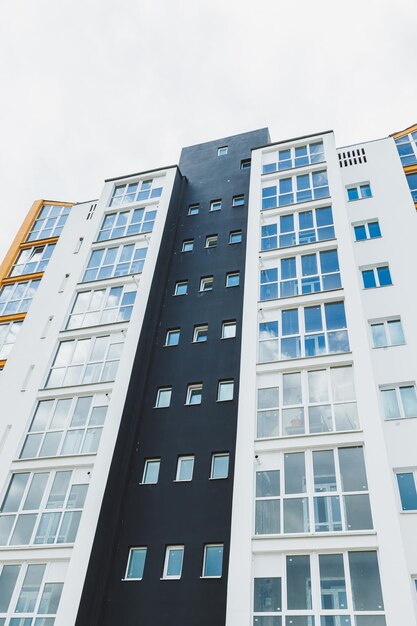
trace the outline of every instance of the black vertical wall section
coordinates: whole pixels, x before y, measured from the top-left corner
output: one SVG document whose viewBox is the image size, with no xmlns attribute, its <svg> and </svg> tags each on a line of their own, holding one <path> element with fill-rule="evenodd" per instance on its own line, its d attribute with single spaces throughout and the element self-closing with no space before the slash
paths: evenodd
<svg viewBox="0 0 417 626">
<path fill-rule="evenodd" d="M 240 168 L 241 160 L 251 158 L 251 148 L 269 143 L 268 129 L 262 129 L 183 149 L 159 255 L 103 502 L 76 624 L 84 626 L 224 626 L 225 617 L 238 399 L 248 195 L 250 170 Z M 202 579 L 203 550 L 206 543 L 224 543 L 223 576 L 217 579 Z M 182 575 L 179 580 L 161 580 L 166 545 L 185 545 Z M 148 546 L 143 580 L 123 581 L 129 550 L 133 546 Z M 211 455 L 216 452 L 230 452 L 229 478 L 210 481 Z M 178 455 L 195 455 L 193 480 L 189 482 L 174 482 Z M 156 485 L 140 485 L 146 458 L 161 458 L 159 479 Z M 187 384 L 202 382 L 204 395 L 200 406 L 185 406 Z M 217 402 L 218 380 L 235 379 L 234 401 Z M 163 409 L 154 409 L 157 387 L 172 386 L 171 405 Z M 237 338 L 221 340 L 222 321 L 236 319 Z M 196 324 L 208 324 L 208 342 L 192 343 L 193 329 Z M 171 328 L 181 328 L 180 345 L 164 348 L 166 331 Z M 226 288 L 225 284 L 227 272 L 240 272 L 240 287 Z M 188 296 L 173 297 L 175 282 L 188 280 Z M 200 278 L 213 275 L 213 291 L 199 293 Z M 229 245 L 229 232 L 243 230 L 242 244 Z M 205 237 L 218 234 L 217 248 L 205 249 Z M 193 252 L 181 253 L 182 241 L 194 238 Z M 210 200 L 222 199 L 222 210 L 209 212 Z M 232 197 L 244 193 L 244 206 L 232 207 Z M 188 216 L 188 205 L 200 204 L 199 215 Z M 228 145 L 227 156 L 217 157 L 217 148 Z"/>
</svg>

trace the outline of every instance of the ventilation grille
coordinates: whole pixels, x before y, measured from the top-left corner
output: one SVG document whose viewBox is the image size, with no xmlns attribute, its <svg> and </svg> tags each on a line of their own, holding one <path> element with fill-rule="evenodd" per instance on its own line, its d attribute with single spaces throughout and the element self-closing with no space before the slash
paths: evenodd
<svg viewBox="0 0 417 626">
<path fill-rule="evenodd" d="M 88 214 L 86 218 L 86 220 L 88 220 L 92 219 L 94 213 L 96 208 L 97 204 L 92 204 L 90 207 Z"/>
<path fill-rule="evenodd" d="M 340 168 L 345 167 L 366 163 L 367 161 L 365 150 L 364 148 L 357 148 L 359 149 L 354 149 L 338 153 L 339 161 Z"/>
</svg>

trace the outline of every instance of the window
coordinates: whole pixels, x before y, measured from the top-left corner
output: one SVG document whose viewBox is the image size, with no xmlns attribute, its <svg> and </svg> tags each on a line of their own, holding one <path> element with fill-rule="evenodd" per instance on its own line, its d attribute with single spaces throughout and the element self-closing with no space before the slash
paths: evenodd
<svg viewBox="0 0 417 626">
<path fill-rule="evenodd" d="M 292 257 L 282 258 L 279 267 L 260 270 L 260 301 L 282 298 L 341 288 L 340 270 L 337 250 L 326 250 L 320 252 Z"/>
<path fill-rule="evenodd" d="M 129 321 L 132 313 L 136 295 L 136 289 L 131 287 L 116 286 L 95 290 L 80 292 L 76 294 L 76 298 L 66 325 L 66 329 L 72 329 L 112 323 Z"/>
<path fill-rule="evenodd" d="M 200 208 L 199 204 L 193 204 L 188 206 L 188 214 L 189 216 L 196 215 L 199 213 L 199 208 Z"/>
<path fill-rule="evenodd" d="M 243 194 L 239 195 L 233 196 L 232 201 L 232 206 L 235 207 L 243 206 L 245 202 L 244 195 Z"/>
<path fill-rule="evenodd" d="M 170 388 L 159 388 L 157 392 L 157 394 L 155 408 L 165 408 L 170 406 L 172 392 L 172 388 L 168 387 Z"/>
<path fill-rule="evenodd" d="M 280 311 L 280 319 L 276 321 L 264 322 L 259 324 L 259 362 L 265 362 L 321 355 L 342 352 L 350 352 L 344 306 L 344 302 L 330 302 L 324 304 L 307 307 L 301 307 L 297 309 L 285 309 Z"/>
<path fill-rule="evenodd" d="M 229 401 L 233 400 L 234 392 L 234 380 L 226 380 L 224 381 L 219 381 L 218 386 L 218 390 L 217 401 Z"/>
<path fill-rule="evenodd" d="M 325 207 L 301 212 L 281 215 L 278 222 L 266 225 L 261 227 L 261 251 L 273 249 L 289 247 L 295 245 L 303 245 L 318 241 L 330 240 L 335 238 L 335 232 L 333 224 L 333 217 L 331 207 Z"/>
<path fill-rule="evenodd" d="M 65 224 L 71 209 L 70 206 L 51 205 L 49 204 L 42 207 L 27 237 L 26 241 L 42 240 L 54 237 L 59 237 Z"/>
<path fill-rule="evenodd" d="M 294 147 L 282 149 L 277 152 L 271 152 L 263 156 L 266 162 L 263 165 L 262 174 L 267 174 L 271 173 L 322 162 L 325 160 L 324 155 L 323 142 L 316 142 L 310 144 Z"/>
<path fill-rule="evenodd" d="M 174 546 L 167 546 L 166 550 L 163 574 L 163 579 L 180 579 L 182 571 L 184 554 L 184 546 L 180 545 Z"/>
<path fill-rule="evenodd" d="M 226 339 L 235 338 L 236 336 L 237 325 L 235 320 L 232 321 L 222 322 L 222 333 L 221 337 L 222 339 Z"/>
<path fill-rule="evenodd" d="M 188 281 L 180 281 L 175 284 L 175 286 L 174 295 L 178 296 L 187 295 L 188 291 Z"/>
<path fill-rule="evenodd" d="M 5 285 L 0 291 L 0 316 L 9 315 L 18 313 L 27 312 L 30 306 L 32 300 L 40 283 L 40 280 L 33 280 L 28 282 L 17 282 L 9 285 Z"/>
<path fill-rule="evenodd" d="M 277 185 L 273 186 L 265 186 L 262 190 L 262 210 L 286 206 L 293 204 L 326 198 L 330 195 L 328 185 L 327 170 L 316 172 L 312 172 L 305 174 L 279 180 Z"/>
<path fill-rule="evenodd" d="M 204 546 L 203 576 L 204 578 L 217 577 L 222 577 L 223 553 L 223 544 L 210 544 Z"/>
<path fill-rule="evenodd" d="M 275 469 L 256 471 L 255 531 L 255 535 L 336 532 L 362 530 L 368 530 L 373 528 L 365 465 L 362 446 L 331 449 L 283 453 Z"/>
<path fill-rule="evenodd" d="M 202 400 L 202 395 L 203 385 L 199 383 L 200 384 L 194 384 L 188 385 L 187 389 L 186 400 L 186 405 L 197 405 L 201 404 Z"/>
<path fill-rule="evenodd" d="M 98 448 L 106 416 L 109 401 L 105 393 L 85 396 L 43 400 L 38 402 L 25 439 L 19 458 L 22 459 L 84 454 L 95 454 Z"/>
<path fill-rule="evenodd" d="M 194 464 L 194 456 L 179 456 L 177 462 L 176 481 L 180 482 L 185 481 L 190 481 L 192 480 Z"/>
<path fill-rule="evenodd" d="M 206 342 L 208 338 L 208 325 L 199 325 L 194 327 L 193 338 L 193 342 L 197 343 Z"/>
<path fill-rule="evenodd" d="M 180 329 L 167 330 L 165 342 L 164 346 L 175 346 L 179 344 L 180 336 Z"/>
<path fill-rule="evenodd" d="M 239 286 L 240 280 L 240 275 L 239 271 L 234 273 L 228 273 L 226 276 L 226 287 L 235 287 Z"/>
<path fill-rule="evenodd" d="M 138 244 L 128 244 L 122 246 L 96 249 L 92 251 L 88 264 L 83 277 L 82 282 L 86 282 L 133 274 L 141 273 L 142 272 L 147 252 L 147 247 L 142 247 Z"/>
<path fill-rule="evenodd" d="M 75 540 L 88 487 L 88 474 L 86 468 L 77 470 L 47 471 L 33 473 L 27 472 L 12 474 L 1 509 L 0 522 L 0 545 L 28 545 L 73 543 Z"/>
<path fill-rule="evenodd" d="M 12 350 L 13 346 L 17 339 L 18 333 L 20 332 L 23 322 L 24 321 L 19 321 L 15 322 L 11 322 L 4 324 L 0 324 L 0 361 L 8 358 Z"/>
<path fill-rule="evenodd" d="M 159 177 L 159 178 L 144 180 L 132 183 L 124 184 L 115 186 L 109 206 L 115 207 L 136 202 L 141 202 L 160 197 L 163 189 L 160 185 L 163 177 Z"/>
<path fill-rule="evenodd" d="M 210 211 L 212 212 L 221 210 L 222 204 L 221 200 L 214 200 L 210 202 Z"/>
<path fill-rule="evenodd" d="M 239 231 L 231 231 L 229 235 L 229 244 L 237 244 L 242 242 L 242 231 L 238 230 Z"/>
<path fill-rule="evenodd" d="M 200 283 L 200 292 L 205 292 L 210 291 L 213 289 L 213 285 L 214 281 L 213 276 L 207 276 L 209 277 L 205 277 L 201 278 Z"/>
<path fill-rule="evenodd" d="M 36 626 L 53 626 L 60 601 L 63 586 L 63 582 L 56 582 L 62 580 L 62 570 L 59 564 L 51 563 L 24 563 L 0 564 L 0 625 L 4 626 L 9 616 L 8 626 L 30 626 L 33 622 L 32 618 L 36 618 L 34 622 Z"/>
<path fill-rule="evenodd" d="M 114 239 L 121 237 L 131 236 L 141 234 L 152 233 L 157 213 L 157 204 L 147 208 L 142 207 L 120 212 L 109 213 L 104 216 L 102 225 L 97 237 L 97 241 L 104 241 Z"/>
<path fill-rule="evenodd" d="M 353 369 L 350 365 L 276 374 L 277 387 L 258 388 L 257 411 L 257 438 L 276 437 L 286 437 L 295 435 L 347 431 L 359 429 L 359 422 L 353 376 Z"/>
<path fill-rule="evenodd" d="M 382 287 L 392 285 L 392 281 L 388 264 L 387 265 L 377 266 L 370 268 L 365 269 L 361 269 L 362 276 L 364 289 L 374 288 L 378 287 Z"/>
<path fill-rule="evenodd" d="M 227 155 L 228 151 L 228 146 L 222 146 L 224 147 L 219 147 L 217 151 L 217 155 L 219 156 L 223 156 Z"/>
<path fill-rule="evenodd" d="M 385 347 L 405 344 L 405 340 L 402 327 L 401 320 L 399 319 L 387 319 L 370 322 L 372 338 L 372 343 L 374 348 Z"/>
<path fill-rule="evenodd" d="M 217 246 L 218 238 L 218 236 L 216 235 L 210 235 L 212 236 L 207 236 L 205 242 L 205 247 L 208 248 L 213 248 Z"/>
<path fill-rule="evenodd" d="M 369 183 L 364 183 L 345 188 L 347 191 L 348 201 L 353 201 L 361 199 L 371 198 L 372 196 L 371 188 Z"/>
<path fill-rule="evenodd" d="M 404 167 L 411 165 L 417 164 L 417 132 L 415 131 L 394 140 L 403 166 Z"/>
<path fill-rule="evenodd" d="M 417 173 L 406 174 L 407 184 L 408 182 L 409 187 L 414 203 L 417 203 Z"/>
<path fill-rule="evenodd" d="M 193 250 L 194 244 L 194 240 L 192 239 L 190 240 L 184 240 L 183 242 L 181 251 L 184 252 L 189 252 Z"/>
<path fill-rule="evenodd" d="M 358 224 L 353 226 L 354 229 L 355 241 L 360 241 L 382 237 L 381 233 L 378 220 L 373 220 L 362 224 Z"/>
<path fill-rule="evenodd" d="M 251 167 L 251 159 L 242 159 L 240 163 L 240 169 L 243 170 L 250 169 Z"/>
<path fill-rule="evenodd" d="M 121 332 L 116 334 L 96 337 L 91 337 L 74 340 L 60 341 L 59 346 L 46 382 L 46 387 L 57 387 L 96 383 L 114 380 L 116 375 L 125 337 Z"/>
<path fill-rule="evenodd" d="M 254 579 L 254 626 L 285 626 L 301 626 L 377 626 L 386 626 L 382 593 L 379 572 L 377 552 L 372 550 L 366 551 L 360 551 L 286 555 L 281 572 L 283 577 L 258 577 Z"/>
<path fill-rule="evenodd" d="M 385 420 L 395 419 L 399 419 L 411 417 L 417 417 L 417 397 L 415 384 L 412 383 L 408 384 L 401 384 L 389 386 L 385 386 L 380 389 L 381 396 Z"/>
<path fill-rule="evenodd" d="M 417 494 L 415 478 L 415 471 L 408 471 L 406 472 L 400 472 L 396 474 L 397 481 L 401 503 L 402 511 L 417 511 Z"/>
<path fill-rule="evenodd" d="M 125 580 L 141 580 L 143 577 L 144 570 L 147 551 L 147 547 L 141 547 L 139 548 L 130 548 L 125 576 Z"/>
<path fill-rule="evenodd" d="M 142 484 L 157 484 L 159 475 L 160 465 L 160 458 L 156 459 L 149 459 L 145 460 L 143 475 L 142 480 Z"/>
<path fill-rule="evenodd" d="M 229 465 L 229 453 L 219 453 L 212 455 L 211 471 L 210 476 L 211 479 L 223 479 L 228 477 Z"/>
<path fill-rule="evenodd" d="M 48 264 L 54 250 L 56 244 L 47 244 L 49 245 L 38 246 L 21 250 L 17 258 L 14 263 L 9 275 L 11 277 L 41 272 L 44 272 Z"/>
</svg>

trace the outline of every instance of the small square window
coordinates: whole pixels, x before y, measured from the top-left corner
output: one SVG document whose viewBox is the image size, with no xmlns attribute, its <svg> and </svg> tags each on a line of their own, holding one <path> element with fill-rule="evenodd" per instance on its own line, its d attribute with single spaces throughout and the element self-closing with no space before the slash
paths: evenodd
<svg viewBox="0 0 417 626">
<path fill-rule="evenodd" d="M 127 566 L 125 576 L 125 580 L 141 580 L 143 577 L 144 568 L 145 564 L 147 549 L 146 547 L 136 547 L 134 548 L 130 548 Z"/>
<path fill-rule="evenodd" d="M 180 334 L 180 329 L 173 329 L 167 331 L 165 342 L 164 346 L 175 346 L 179 344 Z"/>
<path fill-rule="evenodd" d="M 181 577 L 183 563 L 184 551 L 184 545 L 178 545 L 176 546 L 167 546 L 166 551 L 163 574 L 163 579 L 180 579 Z"/>
<path fill-rule="evenodd" d="M 175 284 L 175 288 L 174 295 L 179 296 L 183 295 L 187 295 L 188 291 L 188 281 L 180 281 Z"/>
<path fill-rule="evenodd" d="M 234 196 L 232 200 L 232 206 L 234 207 L 243 206 L 244 204 L 244 195 L 242 194 L 240 195 Z"/>
<path fill-rule="evenodd" d="M 189 252 L 193 250 L 194 242 L 194 240 L 190 239 L 192 240 L 184 240 L 182 246 L 182 252 Z"/>
<path fill-rule="evenodd" d="M 213 290 L 213 285 L 214 281 L 213 276 L 207 276 L 209 277 L 205 277 L 201 278 L 200 285 L 200 292 L 204 292 Z"/>
<path fill-rule="evenodd" d="M 223 544 L 212 544 L 204 547 L 203 575 L 204 578 L 215 577 L 222 577 L 223 550 Z"/>
<path fill-rule="evenodd" d="M 240 169 L 243 170 L 250 169 L 251 167 L 251 159 L 242 159 L 240 163 Z"/>
<path fill-rule="evenodd" d="M 372 268 L 361 270 L 363 282 L 364 289 L 368 289 L 372 288 L 388 286 L 392 285 L 392 281 L 390 273 L 389 267 L 384 265 L 385 266 L 377 266 Z"/>
<path fill-rule="evenodd" d="M 194 464 L 194 456 L 182 456 L 178 457 L 177 466 L 176 477 L 176 481 L 181 482 L 190 481 L 192 480 Z"/>
<path fill-rule="evenodd" d="M 352 186 L 347 188 L 348 201 L 354 201 L 358 200 L 372 197 L 371 187 L 369 183 L 363 183 L 358 185 Z"/>
<path fill-rule="evenodd" d="M 156 403 L 155 408 L 165 408 L 170 406 L 171 396 L 172 392 L 172 388 L 159 388 L 157 394 Z"/>
<path fill-rule="evenodd" d="M 373 221 L 360 224 L 354 225 L 354 229 L 355 241 L 362 241 L 381 237 L 381 232 L 378 220 Z"/>
<path fill-rule="evenodd" d="M 234 380 L 227 380 L 225 381 L 220 381 L 218 385 L 218 392 L 217 401 L 229 401 L 233 400 L 234 392 Z"/>
<path fill-rule="evenodd" d="M 208 325 L 199 325 L 194 327 L 193 340 L 194 343 L 206 342 L 208 338 Z"/>
<path fill-rule="evenodd" d="M 380 320 L 370 323 L 372 338 L 372 343 L 374 348 L 393 346 L 406 344 L 402 326 L 400 319 L 387 319 L 385 320 Z"/>
<path fill-rule="evenodd" d="M 240 274 L 241 273 L 238 272 L 234 273 L 230 273 L 226 275 L 226 287 L 235 287 L 239 286 L 240 280 Z"/>
<path fill-rule="evenodd" d="M 193 204 L 188 206 L 188 215 L 190 216 L 199 214 L 199 204 Z"/>
<path fill-rule="evenodd" d="M 224 479 L 228 477 L 229 465 L 229 453 L 220 453 L 212 455 L 212 460 L 210 478 L 213 479 Z"/>
<path fill-rule="evenodd" d="M 222 339 L 226 339 L 235 338 L 236 336 L 236 327 L 237 329 L 236 321 L 230 321 L 226 322 L 222 322 Z"/>
<path fill-rule="evenodd" d="M 186 405 L 197 405 L 201 404 L 202 400 L 202 396 L 203 384 L 192 384 L 187 387 Z"/>
<path fill-rule="evenodd" d="M 160 463 L 160 459 L 147 459 L 145 462 L 142 480 L 142 484 L 157 484 L 159 475 Z"/>
<path fill-rule="evenodd" d="M 221 210 L 222 206 L 222 204 L 221 200 L 212 200 L 210 204 L 210 211 L 212 212 Z"/>
<path fill-rule="evenodd" d="M 242 242 L 242 231 L 240 230 L 236 231 L 231 231 L 229 235 L 229 244 L 237 244 Z"/>
<path fill-rule="evenodd" d="M 228 151 L 228 146 L 223 146 L 218 148 L 217 153 L 218 156 L 223 156 L 227 155 Z"/>
<path fill-rule="evenodd" d="M 205 247 L 208 248 L 213 248 L 217 246 L 218 238 L 218 236 L 216 235 L 206 236 Z"/>
</svg>

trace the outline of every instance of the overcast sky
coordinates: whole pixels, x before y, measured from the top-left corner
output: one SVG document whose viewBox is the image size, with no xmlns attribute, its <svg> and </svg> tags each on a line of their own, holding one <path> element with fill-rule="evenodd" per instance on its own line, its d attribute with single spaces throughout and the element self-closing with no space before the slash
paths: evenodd
<svg viewBox="0 0 417 626">
<path fill-rule="evenodd" d="M 82 202 L 99 196 L 105 178 L 178 162 L 180 147 L 268 125 L 274 141 L 333 128 L 338 146 L 382 137 L 417 122 L 417 15 L 416 0 L 174 0 L 3 0 L 0 4 L 0 158 L 1 196 L 0 258 L 4 254 L 22 220 L 35 198 Z"/>
</svg>

